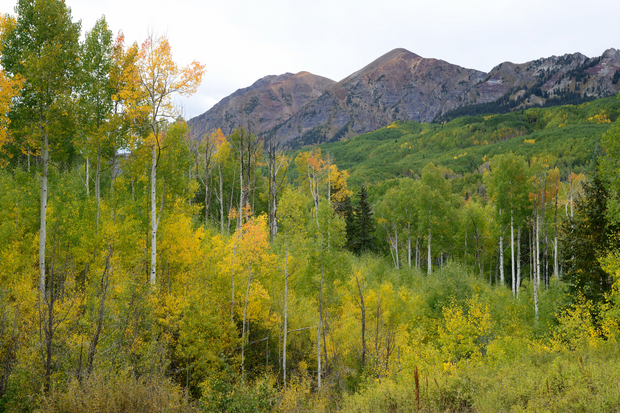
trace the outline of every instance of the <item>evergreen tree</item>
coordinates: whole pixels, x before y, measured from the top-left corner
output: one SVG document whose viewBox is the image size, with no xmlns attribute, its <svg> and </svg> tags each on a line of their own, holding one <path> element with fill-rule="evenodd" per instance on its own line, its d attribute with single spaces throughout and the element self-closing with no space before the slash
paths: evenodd
<svg viewBox="0 0 620 413">
<path fill-rule="evenodd" d="M 362 185 L 359 195 L 359 202 L 355 209 L 355 238 L 353 244 L 353 251 L 358 254 L 367 251 L 374 251 L 376 248 L 375 225 L 373 216 L 373 212 L 368 201 L 368 195 L 365 187 Z"/>
<path fill-rule="evenodd" d="M 608 222 L 606 215 L 609 194 L 598 174 L 589 182 L 584 184 L 584 195 L 576 203 L 576 214 L 565 223 L 563 231 L 566 235 L 563 241 L 565 254 L 563 264 L 567 267 L 565 279 L 569 283 L 570 297 L 576 297 L 580 292 L 587 300 L 600 301 L 604 298 L 604 294 L 610 290 L 613 282 L 610 276 L 601 267 L 600 260 L 610 249 L 616 249 L 620 247 L 620 240 L 615 236 L 620 230 L 619 225 Z"/>
<path fill-rule="evenodd" d="M 357 232 L 356 221 L 354 210 L 349 196 L 346 196 L 343 201 L 344 202 L 339 203 L 334 206 L 335 212 L 343 217 L 345 222 L 345 229 L 346 237 L 345 248 L 353 252 L 355 249 L 355 241 L 357 236 Z"/>
</svg>

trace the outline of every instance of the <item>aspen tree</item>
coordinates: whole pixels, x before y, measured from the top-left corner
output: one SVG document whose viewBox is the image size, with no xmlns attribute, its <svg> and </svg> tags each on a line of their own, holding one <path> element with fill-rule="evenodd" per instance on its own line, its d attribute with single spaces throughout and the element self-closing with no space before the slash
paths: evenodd
<svg viewBox="0 0 620 413">
<path fill-rule="evenodd" d="M 179 110 L 173 105 L 172 96 L 177 93 L 186 96 L 193 94 L 200 84 L 204 73 L 204 66 L 195 61 L 185 68 L 180 69 L 172 59 L 171 48 L 168 39 L 164 36 L 156 37 L 151 34 L 144 42 L 139 50 L 138 63 L 140 82 L 146 94 L 146 102 L 143 108 L 148 117 L 150 133 L 150 144 L 152 152 L 150 177 L 151 185 L 151 252 L 150 283 L 154 286 L 156 281 L 157 259 L 157 231 L 161 214 L 161 210 L 158 218 L 156 188 L 157 171 L 166 121 L 174 120 L 179 114 Z"/>
<path fill-rule="evenodd" d="M 15 10 L 17 14 L 13 30 L 2 33 L 2 48 L 1 64 L 9 78 L 21 76 L 24 80 L 20 98 L 13 109 L 19 122 L 11 125 L 22 132 L 16 136 L 18 146 L 24 149 L 34 147 L 38 149 L 41 158 L 40 191 L 39 269 L 39 290 L 42 297 L 45 293 L 46 285 L 46 260 L 48 177 L 49 164 L 51 159 L 50 142 L 54 145 L 55 151 L 61 159 L 69 153 L 70 149 L 63 138 L 73 127 L 68 109 L 73 92 L 76 88 L 75 77 L 78 59 L 78 40 L 80 29 L 80 23 L 71 22 L 71 13 L 63 1 L 53 0 L 43 0 L 33 1 L 19 0 Z"/>
</svg>

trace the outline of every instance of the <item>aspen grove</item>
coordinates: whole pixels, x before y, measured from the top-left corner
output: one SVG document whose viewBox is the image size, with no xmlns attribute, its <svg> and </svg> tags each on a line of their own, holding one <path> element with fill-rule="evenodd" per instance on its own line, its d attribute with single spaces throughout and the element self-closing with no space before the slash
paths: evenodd
<svg viewBox="0 0 620 413">
<path fill-rule="evenodd" d="M 113 34 L 103 17 L 85 31 L 62 0 L 18 0 L 14 15 L 0 15 L 0 412 L 358 411 L 620 411 L 619 289 L 620 271 L 620 131 L 617 104 L 611 100 L 558 108 L 533 108 L 515 114 L 460 118 L 442 125 L 396 122 L 365 137 L 290 151 L 275 133 L 256 135 L 249 126 L 236 128 L 228 137 L 219 129 L 197 137 L 174 104 L 174 95 L 192 96 L 207 73 L 203 64 L 177 65 L 166 36 L 149 35 L 142 44 L 126 45 L 123 33 Z M 520 116 L 545 120 L 548 129 L 560 117 L 568 140 L 572 121 L 601 142 L 582 161 L 581 147 L 550 147 L 524 152 L 537 143 L 523 135 L 513 149 L 461 157 L 472 164 L 458 170 L 461 155 L 448 160 L 437 155 L 396 175 L 386 172 L 389 162 L 383 160 L 372 170 L 344 158 L 342 147 L 372 140 L 393 144 L 384 154 L 365 154 L 366 160 L 420 144 L 419 153 L 467 130 L 501 127 Z"/>
</svg>

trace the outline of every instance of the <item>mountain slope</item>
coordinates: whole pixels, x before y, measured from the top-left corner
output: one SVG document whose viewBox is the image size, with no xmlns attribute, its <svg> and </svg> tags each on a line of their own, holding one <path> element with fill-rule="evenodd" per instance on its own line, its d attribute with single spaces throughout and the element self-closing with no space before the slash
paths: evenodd
<svg viewBox="0 0 620 413">
<path fill-rule="evenodd" d="M 444 121 L 465 115 L 501 113 L 533 106 L 552 106 L 560 104 L 579 103 L 583 101 L 615 95 L 620 87 L 620 50 L 608 49 L 600 57 L 590 58 L 578 53 L 550 57 L 520 64 L 505 62 L 495 67 L 480 84 L 474 86 L 467 93 L 477 104 L 464 106 L 438 117 L 437 121 Z"/>
<path fill-rule="evenodd" d="M 332 86 L 317 99 L 307 105 L 277 128 L 277 135 L 293 146 L 336 140 L 377 129 L 395 120 L 411 120 L 430 122 L 435 116 L 461 104 L 458 98 L 467 90 L 479 82 L 486 74 L 482 72 L 459 67 L 437 59 L 426 59 L 404 49 L 395 49 L 353 74 Z"/>
<path fill-rule="evenodd" d="M 306 72 L 300 72 L 296 74 L 287 73 L 277 76 L 267 76 L 257 81 L 249 87 L 238 90 L 231 95 L 223 99 L 207 112 L 192 119 L 188 122 L 192 128 L 194 135 L 198 138 L 220 127 L 226 136 L 239 126 L 250 127 L 253 133 L 261 134 L 281 123 L 300 110 L 304 105 L 320 96 L 322 92 L 335 83 L 335 81 Z"/>
</svg>

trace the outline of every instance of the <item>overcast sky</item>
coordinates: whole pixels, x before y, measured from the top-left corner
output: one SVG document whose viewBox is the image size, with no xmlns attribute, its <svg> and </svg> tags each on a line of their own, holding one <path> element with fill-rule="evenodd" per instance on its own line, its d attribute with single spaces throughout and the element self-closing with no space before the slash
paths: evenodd
<svg viewBox="0 0 620 413">
<path fill-rule="evenodd" d="M 168 35 L 175 61 L 183 67 L 195 59 L 206 65 L 207 72 L 197 93 L 188 99 L 178 99 L 188 119 L 203 113 L 224 97 L 267 75 L 307 71 L 339 81 L 392 49 L 402 47 L 423 57 L 441 59 L 454 64 L 487 72 L 500 63 L 506 61 L 521 63 L 543 57 L 579 52 L 589 57 L 601 55 L 608 48 L 620 48 L 620 0 L 385 0 L 380 1 L 358 0 L 218 0 L 64 0 L 72 10 L 73 20 L 82 20 L 82 30 L 89 30 L 103 14 L 114 32 L 123 31 L 128 42 L 142 42 L 150 32 Z M 17 0 L 0 0 L 0 12 L 12 14 Z"/>
</svg>

